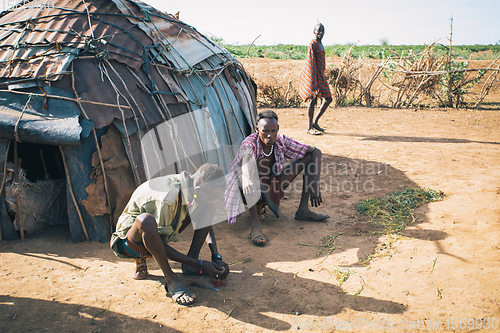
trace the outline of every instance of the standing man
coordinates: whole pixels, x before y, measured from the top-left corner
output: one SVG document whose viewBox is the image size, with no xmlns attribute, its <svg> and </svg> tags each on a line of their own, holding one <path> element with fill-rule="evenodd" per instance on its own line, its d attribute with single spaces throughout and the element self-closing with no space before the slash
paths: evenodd
<svg viewBox="0 0 500 333">
<path fill-rule="evenodd" d="M 169 295 L 180 305 L 190 305 L 195 301 L 196 295 L 189 290 L 172 271 L 168 260 L 172 260 L 182 263 L 183 274 L 204 274 L 224 279 L 229 272 L 228 264 L 224 263 L 217 249 L 212 223 L 215 211 L 215 200 L 224 196 L 225 182 L 224 174 L 218 166 L 210 164 L 203 164 L 192 176 L 186 172 L 178 174 L 154 178 L 142 184 L 135 190 L 117 223 L 116 230 L 111 237 L 111 248 L 118 257 L 135 259 L 136 264 L 135 279 L 145 279 L 148 275 L 146 263 L 147 258 L 154 257 L 161 269 L 165 277 L 165 286 Z M 180 232 L 190 223 L 206 226 L 195 230 L 190 248 L 186 256 L 170 246 L 171 242 L 178 241 Z M 212 253 L 212 261 L 197 259 L 204 241 L 206 241 Z"/>
<path fill-rule="evenodd" d="M 269 109 L 259 113 L 257 119 L 257 132 L 250 135 L 244 139 L 231 166 L 225 194 L 226 208 L 229 223 L 234 223 L 237 216 L 244 211 L 243 202 L 248 206 L 251 219 L 251 240 L 254 245 L 264 246 L 267 241 L 263 234 L 260 220 L 262 207 L 266 204 L 275 215 L 279 217 L 279 203 L 284 191 L 298 175 L 300 172 L 304 171 L 300 203 L 295 214 L 295 219 L 300 220 L 317 222 L 327 220 L 329 216 L 316 213 L 310 210 L 308 206 L 309 200 L 312 207 L 318 207 L 322 202 L 319 183 L 322 153 L 319 149 L 299 142 L 284 135 L 278 134 L 279 127 L 277 114 Z M 294 160 L 285 166 L 285 158 Z"/>
<path fill-rule="evenodd" d="M 325 50 L 322 41 L 325 31 L 324 26 L 319 22 L 314 28 L 314 33 L 316 38 L 312 40 L 308 48 L 308 52 L 306 60 L 306 66 L 303 70 L 301 77 L 299 89 L 299 94 L 305 102 L 310 101 L 308 109 L 308 115 L 309 121 L 307 133 L 314 135 L 323 135 L 324 129 L 319 126 L 318 121 L 332 101 L 330 89 L 324 73 L 325 71 Z M 324 99 L 320 107 L 318 114 L 314 118 L 314 110 L 319 96 Z"/>
</svg>

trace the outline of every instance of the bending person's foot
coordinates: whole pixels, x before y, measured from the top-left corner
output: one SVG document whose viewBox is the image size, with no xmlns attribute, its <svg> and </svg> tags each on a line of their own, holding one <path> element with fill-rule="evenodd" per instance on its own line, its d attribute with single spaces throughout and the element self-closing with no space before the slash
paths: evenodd
<svg viewBox="0 0 500 333">
<path fill-rule="evenodd" d="M 135 272 L 133 276 L 133 278 L 137 280 L 141 280 L 147 278 L 149 275 L 146 262 L 146 258 L 141 258 L 143 259 L 134 259 L 136 264 L 136 267 Z"/>
<path fill-rule="evenodd" d="M 167 296 L 171 297 L 178 304 L 186 306 L 194 303 L 196 299 L 196 295 L 192 292 L 184 285 L 182 283 L 179 279 L 175 278 L 169 283 L 165 283 L 165 288 L 167 291 Z"/>
<path fill-rule="evenodd" d="M 253 244 L 257 246 L 265 246 L 267 242 L 267 240 L 263 234 L 261 230 L 255 230 L 257 231 L 252 230 L 250 237 Z"/>
<path fill-rule="evenodd" d="M 329 215 L 319 214 L 309 210 L 305 211 L 300 211 L 302 212 L 297 211 L 295 215 L 295 219 L 297 220 L 308 221 L 317 222 L 321 222 L 329 218 L 330 217 Z"/>
</svg>

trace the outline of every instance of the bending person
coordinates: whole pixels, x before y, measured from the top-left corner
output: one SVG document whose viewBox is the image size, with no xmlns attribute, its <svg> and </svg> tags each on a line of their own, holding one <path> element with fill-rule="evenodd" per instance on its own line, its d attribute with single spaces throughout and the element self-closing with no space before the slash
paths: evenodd
<svg viewBox="0 0 500 333">
<path fill-rule="evenodd" d="M 228 265 L 223 261 L 217 249 L 212 223 L 215 212 L 214 200 L 223 196 L 225 185 L 224 173 L 216 165 L 204 164 L 192 176 L 186 172 L 178 174 L 154 178 L 140 185 L 134 192 L 119 219 L 111 240 L 111 248 L 120 258 L 132 258 L 136 261 L 135 279 L 145 279 L 148 275 L 146 260 L 152 256 L 158 263 L 165 277 L 165 287 L 168 293 L 179 305 L 190 305 L 195 301 L 196 295 L 189 290 L 172 271 L 168 260 L 180 262 L 184 274 L 204 274 L 224 279 L 229 273 Z M 206 226 L 195 230 L 190 248 L 186 256 L 172 248 L 169 243 L 179 241 L 179 233 L 193 221 Z M 212 253 L 212 261 L 197 259 L 204 241 L 206 241 Z"/>
</svg>

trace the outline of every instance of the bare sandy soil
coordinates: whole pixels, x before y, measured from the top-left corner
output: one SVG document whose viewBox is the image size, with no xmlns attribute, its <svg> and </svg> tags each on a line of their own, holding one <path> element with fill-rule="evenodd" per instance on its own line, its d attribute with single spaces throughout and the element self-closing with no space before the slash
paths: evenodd
<svg viewBox="0 0 500 333">
<path fill-rule="evenodd" d="M 180 306 L 165 296 L 161 272 L 156 264 L 150 261 L 150 277 L 142 282 L 131 279 L 134 263 L 114 257 L 107 244 L 88 242 L 72 244 L 67 229 L 55 228 L 38 235 L 30 235 L 26 241 L 0 241 L 0 332 L 222 332 L 262 332 L 300 329 L 307 331 L 331 331 L 336 328 L 352 331 L 496 331 L 500 328 L 500 112 L 490 110 L 457 110 L 447 109 L 401 110 L 366 108 L 330 108 L 319 123 L 326 128 L 326 134 L 318 137 L 306 134 L 306 108 L 276 110 L 280 118 L 280 132 L 321 149 L 324 155 L 322 179 L 324 204 L 316 210 L 332 217 L 325 223 L 294 221 L 300 186 L 291 188 L 282 203 L 280 219 L 267 214 L 263 229 L 269 245 L 258 249 L 250 243 L 248 213 L 243 214 L 236 224 L 230 226 L 223 222 L 216 225 L 220 252 L 226 261 L 233 264 L 225 286 L 216 291 L 189 286 L 198 296 L 197 302 L 191 307 Z M 369 218 L 358 214 L 354 206 L 363 200 L 409 187 L 419 186 L 441 190 L 448 196 L 442 201 L 427 204 L 417 209 L 417 221 L 399 236 L 373 235 L 374 227 Z M 320 245 L 326 236 L 335 236 L 335 249 L 330 255 L 317 257 L 319 248 L 297 244 Z M 187 252 L 193 230 L 187 229 L 175 247 Z M 187 286 L 192 282 L 211 284 L 210 277 L 181 277 Z M 346 282 L 339 286 L 337 270 L 350 273 Z M 209 259 L 211 253 L 204 247 L 201 258 Z M 180 265 L 174 262 L 175 271 L 180 272 Z"/>
</svg>

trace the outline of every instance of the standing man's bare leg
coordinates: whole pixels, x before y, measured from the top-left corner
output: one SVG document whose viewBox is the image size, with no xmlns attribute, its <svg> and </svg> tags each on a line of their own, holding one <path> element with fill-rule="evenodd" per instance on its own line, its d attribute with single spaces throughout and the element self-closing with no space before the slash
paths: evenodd
<svg viewBox="0 0 500 333">
<path fill-rule="evenodd" d="M 311 127 L 315 128 L 315 129 L 323 132 L 325 130 L 319 126 L 318 123 L 318 122 L 320 118 L 325 112 L 332 101 L 332 98 L 330 97 L 324 99 L 320 107 L 320 109 L 318 113 L 310 125 Z"/>
<path fill-rule="evenodd" d="M 314 99 L 311 99 L 308 109 L 308 119 L 309 121 L 308 126 L 308 130 L 311 130 L 312 128 L 314 116 L 314 110 L 317 102 L 317 98 L 312 98 Z"/>
</svg>

